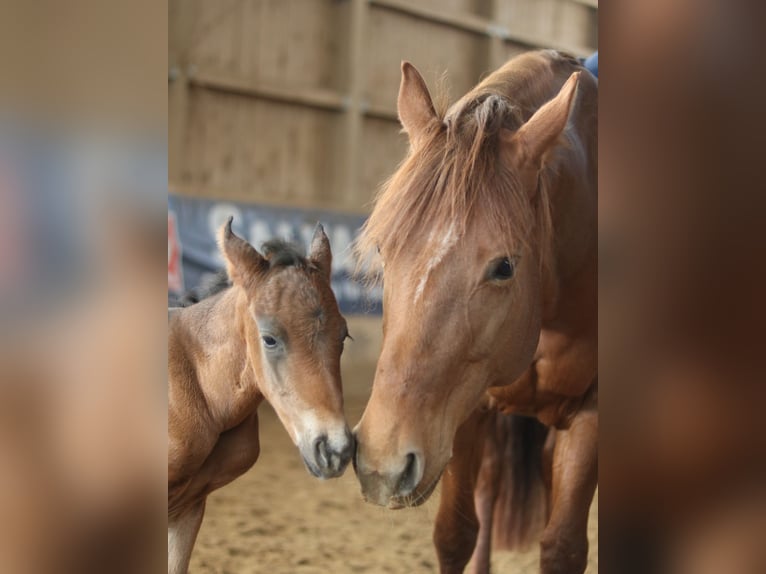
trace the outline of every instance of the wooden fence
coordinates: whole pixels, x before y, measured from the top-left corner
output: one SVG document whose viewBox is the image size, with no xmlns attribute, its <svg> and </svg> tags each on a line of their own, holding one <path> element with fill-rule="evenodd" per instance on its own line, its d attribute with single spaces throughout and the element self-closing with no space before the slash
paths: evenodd
<svg viewBox="0 0 766 574">
<path fill-rule="evenodd" d="M 365 213 L 379 184 L 392 172 L 405 153 L 406 141 L 400 133 L 395 107 L 402 59 L 410 60 L 420 69 L 432 89 L 446 76 L 448 92 L 453 100 L 514 54 L 537 47 L 555 47 L 583 57 L 597 49 L 597 0 L 173 0 L 169 3 L 169 185 L 174 193 L 360 213 Z"/>
</svg>

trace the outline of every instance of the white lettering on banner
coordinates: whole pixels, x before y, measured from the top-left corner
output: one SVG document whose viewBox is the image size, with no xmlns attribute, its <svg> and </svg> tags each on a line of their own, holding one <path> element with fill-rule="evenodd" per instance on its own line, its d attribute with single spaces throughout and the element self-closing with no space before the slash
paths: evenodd
<svg viewBox="0 0 766 574">
<path fill-rule="evenodd" d="M 168 237 L 169 291 L 182 289 L 179 284 L 183 271 L 187 282 L 182 288 L 188 288 L 212 272 L 223 267 L 224 262 L 217 245 L 217 236 L 220 229 L 230 216 L 234 218 L 233 226 L 236 233 L 247 240 L 260 251 L 264 242 L 276 238 L 294 242 L 306 252 L 310 252 L 311 241 L 318 221 L 322 224 L 331 245 L 333 256 L 333 270 L 332 287 L 343 309 L 379 312 L 381 290 L 356 283 L 353 278 L 356 262 L 353 251 L 353 243 L 359 227 L 363 222 L 363 217 L 285 207 L 280 208 L 227 201 L 220 202 L 195 200 L 190 198 L 175 198 L 169 204 L 169 213 L 174 201 L 183 207 L 177 214 L 183 227 L 187 261 L 186 269 L 177 269 L 176 262 L 180 263 L 179 241 L 174 242 L 170 232 Z"/>
<path fill-rule="evenodd" d="M 251 224 L 249 229 L 248 240 L 256 249 L 260 251 L 263 243 L 267 241 L 271 238 L 271 233 L 267 222 L 257 217 Z"/>
<path fill-rule="evenodd" d="M 283 220 L 279 220 L 275 228 L 275 237 L 291 242 L 295 240 L 293 232 L 293 227 L 290 222 Z"/>
<path fill-rule="evenodd" d="M 302 244 L 306 246 L 310 246 L 312 240 L 315 227 L 307 222 L 301 224 L 299 236 Z M 327 230 L 325 226 L 325 231 L 327 234 Z"/>
</svg>

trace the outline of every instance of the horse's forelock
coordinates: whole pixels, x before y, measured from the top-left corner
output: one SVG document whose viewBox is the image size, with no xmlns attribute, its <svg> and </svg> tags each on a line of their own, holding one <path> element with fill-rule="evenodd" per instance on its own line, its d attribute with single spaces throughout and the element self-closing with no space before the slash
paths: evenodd
<svg viewBox="0 0 766 574">
<path fill-rule="evenodd" d="M 450 229 L 462 236 L 472 218 L 481 217 L 491 231 L 503 237 L 509 248 L 527 241 L 533 225 L 533 214 L 525 191 L 513 174 L 498 166 L 500 137 L 502 129 L 515 130 L 522 124 L 520 112 L 506 96 L 491 92 L 474 94 L 472 98 L 459 101 L 442 115 L 442 130 L 430 133 L 406 159 L 379 192 L 374 211 L 366 223 L 356 245 L 361 271 L 370 279 L 381 278 L 376 269 L 370 274 L 365 266 L 378 249 L 394 260 L 405 248 L 417 245 L 419 250 L 427 248 L 428 238 Z M 513 214 L 513 221 L 509 221 L 508 212 Z"/>
</svg>

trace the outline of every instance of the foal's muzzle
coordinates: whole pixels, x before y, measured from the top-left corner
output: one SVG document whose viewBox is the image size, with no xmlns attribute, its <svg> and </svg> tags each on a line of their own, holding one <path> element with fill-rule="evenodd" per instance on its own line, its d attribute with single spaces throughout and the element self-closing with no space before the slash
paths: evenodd
<svg viewBox="0 0 766 574">
<path fill-rule="evenodd" d="M 303 454 L 304 463 L 311 474 L 318 478 L 324 479 L 338 477 L 342 475 L 355 452 L 355 440 L 347 427 L 344 433 L 339 437 L 330 438 L 324 433 L 313 440 L 310 451 Z"/>
</svg>

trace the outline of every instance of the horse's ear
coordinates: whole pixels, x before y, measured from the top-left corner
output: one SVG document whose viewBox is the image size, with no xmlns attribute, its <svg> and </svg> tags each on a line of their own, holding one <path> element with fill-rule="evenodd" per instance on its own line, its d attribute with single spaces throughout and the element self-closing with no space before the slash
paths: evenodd
<svg viewBox="0 0 766 574">
<path fill-rule="evenodd" d="M 580 71 L 572 74 L 564 84 L 557 95 L 537 110 L 527 122 L 518 129 L 511 139 L 514 148 L 512 152 L 524 166 L 538 170 L 541 168 L 546 152 L 554 146 L 566 127 L 580 78 Z"/>
<path fill-rule="evenodd" d="M 309 258 L 311 259 L 329 282 L 331 279 L 332 255 L 329 241 L 321 223 L 318 223 L 314 232 L 310 248 Z"/>
<path fill-rule="evenodd" d="M 252 281 L 268 267 L 268 263 L 263 256 L 258 253 L 255 248 L 246 241 L 235 234 L 232 230 L 233 217 L 229 217 L 227 221 L 221 229 L 219 235 L 219 245 L 226 263 L 227 272 L 233 283 L 244 287 Z"/>
<path fill-rule="evenodd" d="M 416 68 L 409 62 L 403 61 L 401 65 L 402 75 L 397 104 L 399 119 L 410 140 L 413 145 L 431 121 L 437 117 L 432 100 L 425 82 Z"/>
</svg>

